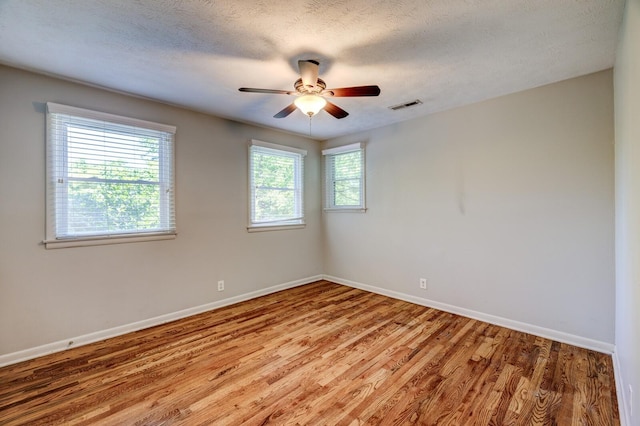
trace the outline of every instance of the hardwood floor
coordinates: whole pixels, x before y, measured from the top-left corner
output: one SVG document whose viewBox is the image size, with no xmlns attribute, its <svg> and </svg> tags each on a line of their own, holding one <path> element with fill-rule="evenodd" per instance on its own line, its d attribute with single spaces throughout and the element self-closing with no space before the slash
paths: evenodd
<svg viewBox="0 0 640 426">
<path fill-rule="evenodd" d="M 619 425 L 611 356 L 323 281 L 306 285 L 170 323 L 0 369 L 0 425 L 42 424 L 215 425 L 311 424 L 336 425 L 383 424 L 478 425 Z"/>
</svg>

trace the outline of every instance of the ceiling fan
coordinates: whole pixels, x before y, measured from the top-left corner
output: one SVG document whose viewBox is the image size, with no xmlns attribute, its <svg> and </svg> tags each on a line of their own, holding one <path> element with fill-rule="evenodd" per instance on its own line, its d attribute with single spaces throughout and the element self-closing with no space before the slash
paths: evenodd
<svg viewBox="0 0 640 426">
<path fill-rule="evenodd" d="M 380 88 L 376 85 L 360 86 L 330 89 L 326 89 L 326 84 L 322 79 L 318 78 L 319 62 L 315 60 L 299 60 L 298 65 L 301 77 L 294 84 L 294 91 L 281 90 L 271 89 L 243 88 L 238 89 L 243 92 L 247 92 L 271 94 L 284 94 L 297 96 L 294 102 L 273 116 L 276 118 L 283 118 L 289 115 L 297 108 L 310 117 L 316 114 L 323 109 L 337 119 L 341 119 L 350 115 L 346 111 L 325 99 L 325 97 L 345 97 L 378 96 L 380 93 Z"/>
</svg>

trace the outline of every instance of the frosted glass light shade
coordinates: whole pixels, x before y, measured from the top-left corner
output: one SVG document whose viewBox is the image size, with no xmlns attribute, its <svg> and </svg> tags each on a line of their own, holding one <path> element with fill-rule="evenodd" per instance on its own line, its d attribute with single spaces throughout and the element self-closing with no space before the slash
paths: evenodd
<svg viewBox="0 0 640 426">
<path fill-rule="evenodd" d="M 305 114 L 311 117 L 319 112 L 326 105 L 327 101 L 323 97 L 315 95 L 304 95 L 295 99 L 294 104 Z"/>
</svg>

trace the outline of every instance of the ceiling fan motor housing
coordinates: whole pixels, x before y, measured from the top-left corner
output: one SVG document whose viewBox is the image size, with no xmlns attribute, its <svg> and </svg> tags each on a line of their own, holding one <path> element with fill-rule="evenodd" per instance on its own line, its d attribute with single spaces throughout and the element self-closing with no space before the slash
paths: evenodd
<svg viewBox="0 0 640 426">
<path fill-rule="evenodd" d="M 297 92 L 301 94 L 319 94 L 326 89 L 326 83 L 322 79 L 318 78 L 315 86 L 311 87 L 312 86 L 305 86 L 301 78 L 300 78 L 294 83 L 294 87 Z"/>
</svg>

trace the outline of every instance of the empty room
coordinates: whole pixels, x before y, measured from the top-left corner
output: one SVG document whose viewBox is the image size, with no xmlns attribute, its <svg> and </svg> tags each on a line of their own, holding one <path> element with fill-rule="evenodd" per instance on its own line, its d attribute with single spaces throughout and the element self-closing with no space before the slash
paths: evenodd
<svg viewBox="0 0 640 426">
<path fill-rule="evenodd" d="M 393 425 L 640 425 L 640 177 L 640 0 L 481 1 L 477 0 L 314 1 L 146 0 L 0 0 L 0 425 Z"/>
</svg>

